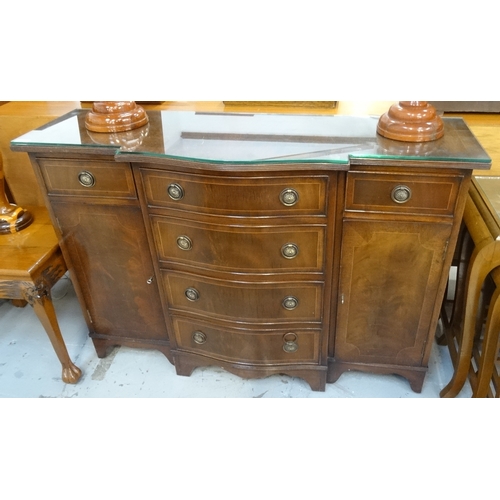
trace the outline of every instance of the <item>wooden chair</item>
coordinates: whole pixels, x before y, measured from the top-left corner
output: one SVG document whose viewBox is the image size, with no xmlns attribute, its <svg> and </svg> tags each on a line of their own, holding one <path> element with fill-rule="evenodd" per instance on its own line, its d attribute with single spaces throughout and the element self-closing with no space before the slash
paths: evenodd
<svg viewBox="0 0 500 500">
<path fill-rule="evenodd" d="M 81 378 L 81 370 L 70 360 L 57 320 L 50 293 L 52 286 L 66 273 L 67 268 L 58 244 L 58 241 L 46 209 L 42 207 L 32 207 L 26 210 L 9 203 L 5 194 L 2 161 L 0 156 L 0 299 L 13 299 L 15 305 L 22 306 L 28 303 L 33 307 L 50 340 L 62 366 L 62 380 L 67 383 L 75 383 Z"/>
<path fill-rule="evenodd" d="M 498 355 L 500 330 L 500 218 L 477 179 L 473 179 L 464 214 L 464 221 L 455 258 L 455 264 L 457 269 L 456 288 L 453 300 L 444 302 L 441 315 L 444 333 L 437 341 L 448 346 L 454 367 L 454 373 L 450 382 L 441 392 L 441 397 L 454 397 L 461 391 L 467 378 L 471 385 L 474 397 L 499 397 Z M 500 179 L 493 181 L 496 185 L 496 192 L 500 186 Z"/>
</svg>

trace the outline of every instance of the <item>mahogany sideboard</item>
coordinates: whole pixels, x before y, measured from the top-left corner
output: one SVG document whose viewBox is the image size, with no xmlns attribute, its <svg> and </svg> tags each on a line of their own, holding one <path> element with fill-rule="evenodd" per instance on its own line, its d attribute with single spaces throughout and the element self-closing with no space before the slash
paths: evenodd
<svg viewBox="0 0 500 500">
<path fill-rule="evenodd" d="M 148 111 L 149 124 L 132 131 L 112 134 L 87 132 L 85 125 L 86 110 L 76 110 L 11 142 L 11 149 L 28 153 L 53 221 L 98 357 L 103 357 L 115 345 L 157 349 L 164 353 L 179 374 L 189 376 L 196 367 L 218 365 L 242 377 L 257 378 L 279 373 L 304 378 L 314 390 L 322 390 L 348 370 L 400 375 L 406 378 L 414 391 L 421 392 L 473 169 L 489 169 L 492 162 L 461 118 L 445 118 L 445 137 L 428 143 L 402 143 L 376 135 L 377 117 Z"/>
</svg>

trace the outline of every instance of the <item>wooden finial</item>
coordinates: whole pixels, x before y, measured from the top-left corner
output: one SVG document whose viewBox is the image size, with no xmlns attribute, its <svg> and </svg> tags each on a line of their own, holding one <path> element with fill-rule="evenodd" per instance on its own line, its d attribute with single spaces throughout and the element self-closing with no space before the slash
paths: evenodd
<svg viewBox="0 0 500 500">
<path fill-rule="evenodd" d="M 397 104 L 392 105 L 388 112 L 381 116 L 378 124 L 377 131 L 380 135 L 390 139 L 407 142 L 420 142 L 433 141 L 441 138 L 444 134 L 444 125 L 442 120 L 436 112 L 435 108 L 424 101 L 401 101 Z"/>
<path fill-rule="evenodd" d="M 11 234 L 19 231 L 30 225 L 33 220 L 31 213 L 20 207 L 9 202 L 6 196 L 5 189 L 5 178 L 3 168 L 3 161 L 0 153 L 0 234 Z"/>
<path fill-rule="evenodd" d="M 85 125 L 87 129 L 93 132 L 110 133 L 127 131 L 135 129 L 147 124 L 149 120 L 147 115 L 143 108 L 132 101 L 99 101 L 93 103 L 92 110 L 86 115 Z"/>
</svg>

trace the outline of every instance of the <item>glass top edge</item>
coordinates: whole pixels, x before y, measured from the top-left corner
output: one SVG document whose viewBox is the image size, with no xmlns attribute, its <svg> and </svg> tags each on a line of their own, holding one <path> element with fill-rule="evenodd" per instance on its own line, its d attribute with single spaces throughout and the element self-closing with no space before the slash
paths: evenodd
<svg viewBox="0 0 500 500">
<path fill-rule="evenodd" d="M 294 165 L 299 164 L 325 164 L 348 165 L 349 159 L 345 160 L 319 159 L 281 160 L 278 159 L 274 160 L 259 159 L 253 160 L 218 160 L 203 158 L 180 156 L 160 154 L 136 152 L 130 151 L 119 150 L 116 155 L 118 157 L 129 155 L 133 156 L 142 157 L 164 159 L 169 159 L 181 161 L 226 165 L 237 165 L 288 164 Z"/>
<path fill-rule="evenodd" d="M 453 157 L 451 156 L 446 158 L 437 156 L 433 157 L 433 156 L 424 157 L 420 156 L 410 156 L 382 155 L 371 155 L 367 156 L 359 155 L 351 155 L 349 159 L 362 160 L 397 160 L 420 161 L 445 162 L 464 163 L 482 163 L 487 164 L 491 163 L 491 159 L 482 157 L 483 158 L 473 158 Z"/>
<path fill-rule="evenodd" d="M 441 139 L 424 143 L 408 143 L 387 139 L 377 134 L 377 116 L 371 115 L 364 116 L 269 113 L 232 113 L 162 110 L 148 111 L 149 123 L 139 129 L 112 134 L 88 132 L 84 123 L 88 109 L 77 109 L 11 141 L 11 147 L 35 150 L 39 148 L 75 148 L 86 150 L 116 151 L 116 155 L 128 154 L 153 158 L 162 158 L 221 164 L 249 165 L 258 164 L 321 164 L 346 165 L 352 160 L 377 160 L 451 162 L 467 164 L 474 163 L 485 165 L 491 164 L 491 159 L 461 117 L 445 117 L 445 136 Z"/>
<path fill-rule="evenodd" d="M 11 140 L 10 143 L 12 146 L 29 148 L 33 147 L 54 148 L 62 148 L 66 147 L 71 148 L 81 148 L 85 149 L 96 148 L 102 149 L 115 150 L 119 151 L 119 147 L 111 145 L 101 144 L 81 144 L 57 142 L 42 142 L 32 141 L 18 140 L 23 138 L 23 136 L 19 137 L 21 138 Z"/>
</svg>

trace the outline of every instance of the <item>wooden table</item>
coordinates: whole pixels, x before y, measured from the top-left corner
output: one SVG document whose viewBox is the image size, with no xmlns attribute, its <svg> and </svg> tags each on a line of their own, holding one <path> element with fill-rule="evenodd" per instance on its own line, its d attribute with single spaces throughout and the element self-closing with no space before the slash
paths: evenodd
<svg viewBox="0 0 500 500">
<path fill-rule="evenodd" d="M 33 307 L 47 334 L 62 365 L 62 380 L 67 383 L 75 383 L 81 378 L 81 370 L 73 364 L 68 354 L 57 320 L 50 293 L 52 286 L 66 273 L 67 269 L 52 225 L 47 210 L 41 207 L 27 207 L 32 214 L 34 219 L 30 226 L 19 232 L 0 235 L 0 298 L 7 299 L 14 299 L 19 304 L 25 305 L 29 303 Z"/>
<path fill-rule="evenodd" d="M 441 397 L 455 397 L 463 387 L 468 377 L 473 391 L 473 397 L 498 396 L 498 372 L 496 366 L 500 326 L 500 177 L 475 176 L 473 179 L 466 204 L 462 231 L 457 248 L 455 264 L 457 268 L 456 290 L 452 302 L 451 312 L 444 303 L 442 314 L 444 329 L 443 336 L 437 341 L 448 344 L 454 368 L 454 374 L 450 382 L 441 392 Z"/>
</svg>

